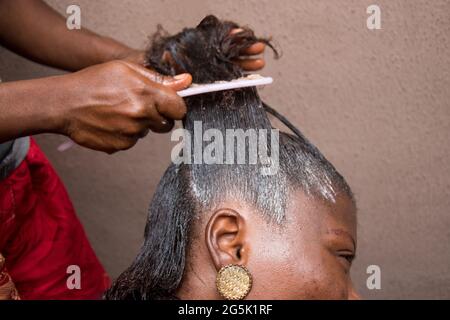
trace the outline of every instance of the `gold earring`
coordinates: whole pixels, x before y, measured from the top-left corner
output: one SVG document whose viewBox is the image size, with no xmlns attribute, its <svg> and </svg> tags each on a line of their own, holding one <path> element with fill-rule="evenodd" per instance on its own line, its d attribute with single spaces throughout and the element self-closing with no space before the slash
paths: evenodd
<svg viewBox="0 0 450 320">
<path fill-rule="evenodd" d="M 245 298 L 251 290 L 252 286 L 252 276 L 248 269 L 243 266 L 239 265 L 231 265 L 233 264 L 222 267 L 219 271 L 216 278 L 216 286 L 218 290 L 222 297 L 228 300 L 241 300 Z"/>
</svg>

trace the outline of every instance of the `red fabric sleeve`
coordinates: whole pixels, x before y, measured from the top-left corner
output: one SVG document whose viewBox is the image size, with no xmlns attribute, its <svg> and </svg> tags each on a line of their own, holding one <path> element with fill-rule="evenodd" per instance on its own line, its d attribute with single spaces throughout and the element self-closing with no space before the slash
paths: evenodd
<svg viewBox="0 0 450 320">
<path fill-rule="evenodd" d="M 6 259 L 5 263 L 22 299 L 99 299 L 109 284 L 109 279 L 89 243 L 85 233 L 75 213 L 73 206 L 63 185 L 56 173 L 36 143 L 32 139 L 30 149 L 26 158 L 21 164 L 6 180 L 0 181 L 0 250 Z M 68 288 L 67 280 L 71 274 L 67 273 L 70 265 L 79 266 L 81 289 Z"/>
</svg>

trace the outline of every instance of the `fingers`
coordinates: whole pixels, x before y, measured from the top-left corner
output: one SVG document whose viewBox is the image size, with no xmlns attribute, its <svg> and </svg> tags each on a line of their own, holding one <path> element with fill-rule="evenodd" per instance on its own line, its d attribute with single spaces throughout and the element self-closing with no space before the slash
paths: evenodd
<svg viewBox="0 0 450 320">
<path fill-rule="evenodd" d="M 262 54 L 265 50 L 266 46 L 264 43 L 260 42 L 258 42 L 247 48 L 241 51 L 241 54 L 246 55 L 257 55 Z"/>
<path fill-rule="evenodd" d="M 186 88 L 191 85 L 192 81 L 192 76 L 187 73 L 180 74 L 173 77 L 167 76 L 162 75 L 154 71 L 148 69 L 136 64 L 130 62 L 122 61 L 125 63 L 131 68 L 149 80 L 163 85 L 173 89 L 173 90 L 178 91 Z"/>
<path fill-rule="evenodd" d="M 186 113 L 186 106 L 182 98 L 177 95 L 175 92 L 187 88 L 192 82 L 192 76 L 189 74 L 181 74 L 173 77 L 165 76 L 137 65 L 131 63 L 125 62 L 131 68 L 143 76 L 148 80 L 150 80 L 146 89 L 152 101 L 147 103 L 149 111 L 149 118 L 151 122 L 151 127 L 152 131 L 161 133 L 170 131 L 173 128 L 174 122 L 173 120 L 179 120 L 183 119 Z"/>
<path fill-rule="evenodd" d="M 174 120 L 182 120 L 187 112 L 187 109 L 183 99 L 176 94 L 175 91 L 168 87 L 162 85 L 158 85 L 153 95 L 156 109 L 161 116 L 167 119 Z"/>
<path fill-rule="evenodd" d="M 254 59 L 249 58 L 245 59 L 235 59 L 234 62 L 240 66 L 243 69 L 247 71 L 254 71 L 262 69 L 265 65 L 265 61 L 262 59 Z"/>
<path fill-rule="evenodd" d="M 156 104 L 150 107 L 149 110 L 149 116 L 148 114 L 149 122 L 149 127 L 153 132 L 160 133 L 165 133 L 171 131 L 174 125 L 174 120 L 173 120 L 169 117 L 163 115 L 158 109 L 158 103 L 156 103 Z"/>
<path fill-rule="evenodd" d="M 244 31 L 244 29 L 240 28 L 235 28 L 231 30 L 229 34 L 233 35 L 234 34 Z"/>
<path fill-rule="evenodd" d="M 260 42 L 258 42 L 247 48 L 241 51 L 241 54 L 244 55 L 255 55 L 262 54 L 264 51 L 266 46 L 264 43 Z M 236 29 L 232 29 L 230 33 L 231 35 L 244 31 L 244 29 L 240 28 L 234 28 Z"/>
<path fill-rule="evenodd" d="M 173 77 L 166 77 L 164 81 L 163 80 L 163 85 L 174 90 L 175 91 L 179 91 L 184 89 L 188 87 L 192 84 L 192 76 L 187 73 L 183 73 L 185 74 L 180 74 Z"/>
<path fill-rule="evenodd" d="M 146 78 L 147 79 L 153 82 L 160 83 L 164 81 L 165 76 L 162 75 L 152 70 L 146 68 L 134 63 L 126 61 L 120 61 L 123 63 Z"/>
<path fill-rule="evenodd" d="M 187 88 L 192 82 L 192 76 L 189 74 L 182 74 L 172 77 L 165 77 L 162 83 L 153 83 L 152 86 L 149 86 L 149 90 L 154 99 L 156 110 L 160 115 L 153 114 L 153 118 L 160 120 L 161 118 L 167 121 L 157 128 L 158 132 L 166 132 L 171 130 L 173 126 L 173 120 L 179 120 L 183 119 L 187 111 L 186 106 L 183 99 L 176 94 L 177 91 Z"/>
<path fill-rule="evenodd" d="M 187 110 L 184 100 L 175 93 L 173 92 L 179 91 L 188 87 L 189 87 L 192 82 L 192 76 L 189 74 L 181 74 L 171 78 L 167 78 L 163 83 L 163 87 L 159 92 L 159 99 L 156 100 L 156 108 L 160 114 L 168 120 L 168 122 L 164 127 L 162 132 L 167 132 L 172 129 L 174 124 L 173 120 L 182 120 L 186 114 Z"/>
<path fill-rule="evenodd" d="M 85 89 L 94 97 L 82 101 L 83 108 L 73 108 L 68 124 L 64 130 L 66 134 L 79 144 L 92 149 L 111 153 L 131 148 L 141 138 L 147 135 L 150 130 L 161 133 L 170 131 L 174 125 L 174 120 L 182 120 L 186 113 L 186 106 L 183 100 L 176 92 L 189 86 L 193 80 L 190 74 L 184 74 L 174 77 L 166 77 L 133 63 L 120 60 L 89 68 L 77 74 L 81 83 L 80 79 L 93 79 Z"/>
<path fill-rule="evenodd" d="M 131 148 L 137 143 L 138 139 L 137 137 L 128 137 L 130 136 L 115 134 L 117 135 L 106 134 L 100 131 L 97 132 L 93 131 L 80 131 L 71 136 L 72 140 L 78 144 L 93 150 L 101 151 L 106 153 L 111 154 L 118 152 L 118 151 L 127 150 Z"/>
<path fill-rule="evenodd" d="M 233 61 L 238 64 L 241 68 L 247 71 L 254 71 L 262 69 L 265 65 L 264 59 L 258 58 L 240 58 Z M 241 56 L 253 56 L 258 55 L 264 53 L 266 46 L 263 42 L 257 42 L 249 47 L 244 49 L 240 52 Z M 231 30 L 230 34 L 232 35 L 243 31 L 243 28 L 236 28 Z"/>
<path fill-rule="evenodd" d="M 147 136 L 150 130 L 151 129 L 146 129 L 142 131 L 141 132 L 138 136 L 139 139 L 143 138 Z"/>
</svg>

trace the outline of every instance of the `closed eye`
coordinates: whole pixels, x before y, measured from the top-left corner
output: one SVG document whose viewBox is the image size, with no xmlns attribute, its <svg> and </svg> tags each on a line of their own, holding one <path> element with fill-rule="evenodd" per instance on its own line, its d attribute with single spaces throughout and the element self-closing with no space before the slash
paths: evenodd
<svg viewBox="0 0 450 320">
<path fill-rule="evenodd" d="M 346 260 L 346 262 L 347 262 L 351 265 L 352 263 L 355 258 L 355 254 L 353 252 L 349 251 L 339 251 L 338 254 L 339 257 Z"/>
</svg>

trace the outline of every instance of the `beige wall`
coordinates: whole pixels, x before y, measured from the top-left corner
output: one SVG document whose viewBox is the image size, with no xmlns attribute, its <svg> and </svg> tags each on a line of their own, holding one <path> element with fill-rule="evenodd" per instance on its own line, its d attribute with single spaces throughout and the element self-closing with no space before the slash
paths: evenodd
<svg viewBox="0 0 450 320">
<path fill-rule="evenodd" d="M 450 143 L 450 0 L 369 0 L 213 1 L 77 0 L 82 9 L 82 25 L 137 47 L 145 45 L 147 36 L 153 32 L 157 23 L 161 23 L 172 33 L 186 26 L 193 26 L 209 13 L 252 26 L 261 35 L 272 35 L 285 54 L 281 60 L 274 62 L 268 54 L 268 66 L 263 73 L 275 77 L 275 84 L 262 90 L 263 97 L 297 124 L 348 179 L 357 197 L 359 212 L 358 256 L 353 273 L 356 284 L 366 298 L 450 298 Z M 128 152 L 110 156 L 78 148 L 60 154 L 55 149 L 64 137 L 46 135 L 37 138 L 64 181 L 96 251 L 110 273 L 114 277 L 128 265 L 137 252 L 142 237 L 147 207 L 159 178 L 168 164 L 170 147 L 167 135 L 151 135 Z M 0 56 L 0 73 L 5 81 L 44 76 L 56 72 L 29 62 L 1 49 Z M 380 4 L 382 11 L 382 31 L 369 31 L 366 27 L 366 7 L 373 3 Z M 382 290 L 369 291 L 365 286 L 366 267 L 371 264 L 380 265 L 382 272 Z M 47 1 L 63 12 L 71 0 Z"/>
</svg>

